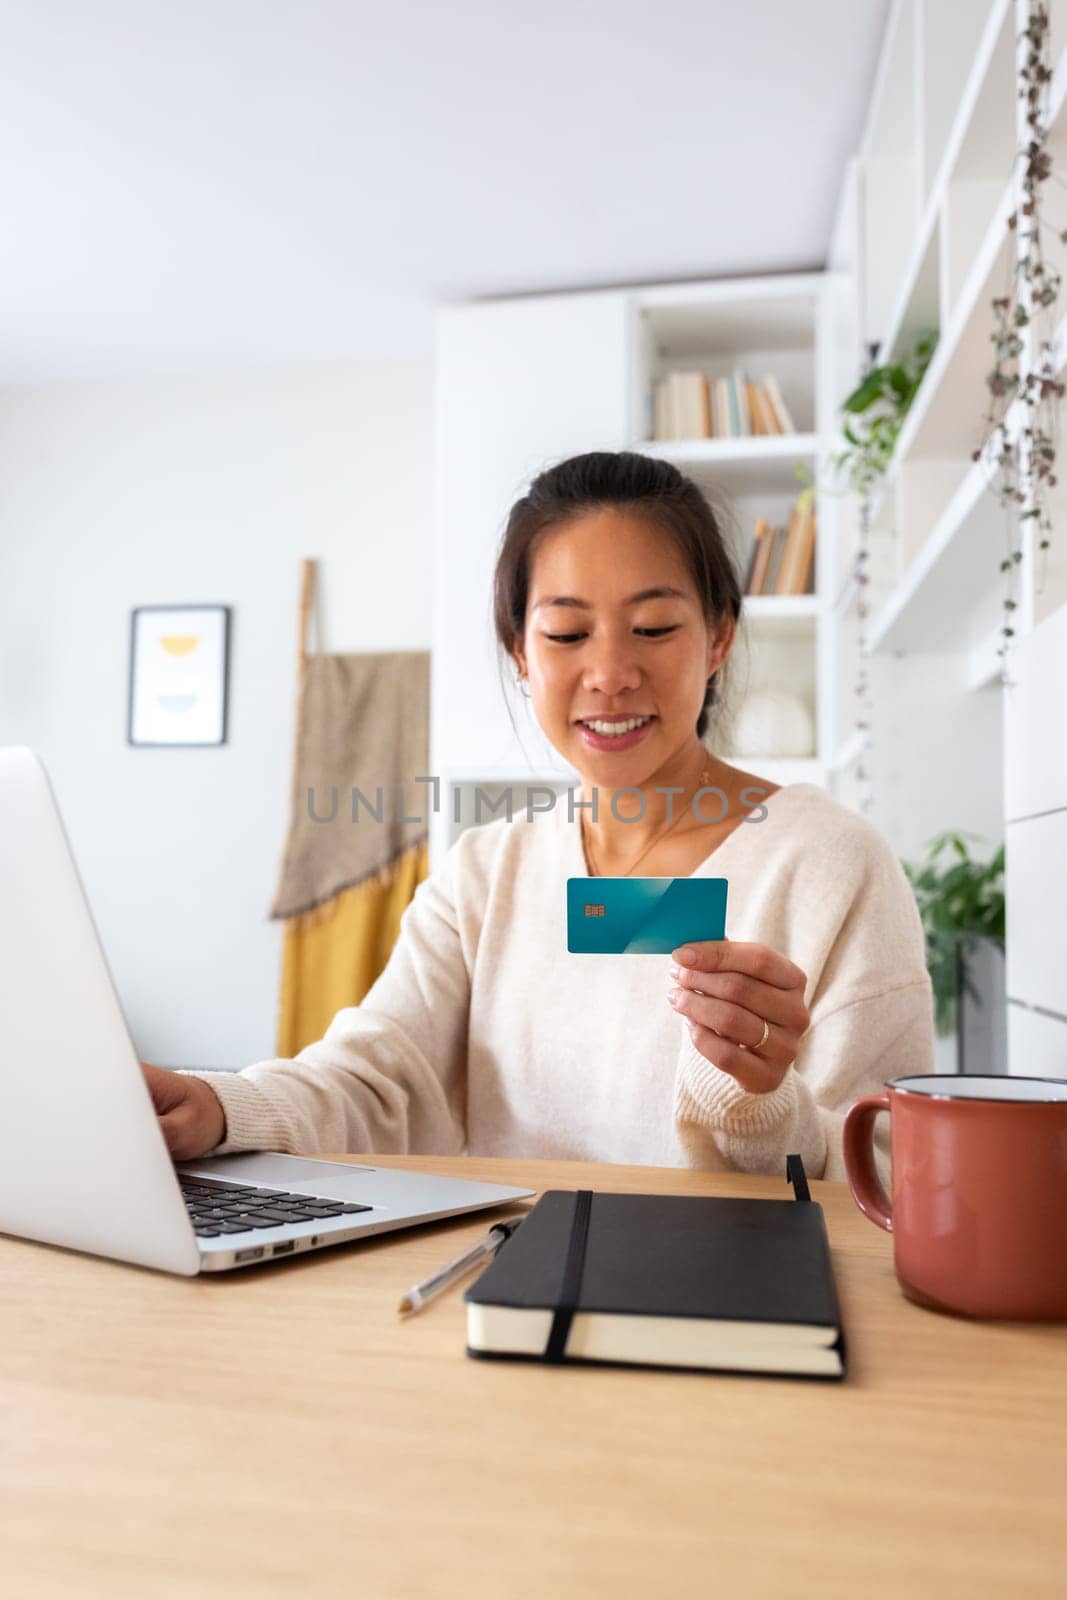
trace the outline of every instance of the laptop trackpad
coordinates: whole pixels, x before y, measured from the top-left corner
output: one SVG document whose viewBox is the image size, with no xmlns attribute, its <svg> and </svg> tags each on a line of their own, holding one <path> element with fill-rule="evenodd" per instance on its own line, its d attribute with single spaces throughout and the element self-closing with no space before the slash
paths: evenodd
<svg viewBox="0 0 1067 1600">
<path fill-rule="evenodd" d="M 300 1192 L 334 1194 L 352 1187 L 363 1187 L 367 1176 L 377 1170 L 366 1166 L 268 1153 L 255 1152 L 179 1164 L 179 1170 L 194 1171 L 203 1176 L 277 1189 L 296 1189 Z"/>
</svg>

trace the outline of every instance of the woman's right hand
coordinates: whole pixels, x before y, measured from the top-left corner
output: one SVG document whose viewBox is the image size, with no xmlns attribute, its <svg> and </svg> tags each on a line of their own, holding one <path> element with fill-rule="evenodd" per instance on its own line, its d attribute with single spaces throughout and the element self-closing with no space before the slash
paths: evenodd
<svg viewBox="0 0 1067 1600">
<path fill-rule="evenodd" d="M 145 1077 L 169 1152 L 175 1160 L 193 1159 L 212 1149 L 224 1139 L 226 1126 L 223 1108 L 213 1089 L 201 1079 L 141 1062 Z"/>
</svg>

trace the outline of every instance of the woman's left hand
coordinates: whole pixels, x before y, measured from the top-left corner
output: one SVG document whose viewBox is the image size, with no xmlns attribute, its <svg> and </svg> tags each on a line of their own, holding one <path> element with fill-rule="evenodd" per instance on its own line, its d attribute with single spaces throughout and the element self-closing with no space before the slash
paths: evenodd
<svg viewBox="0 0 1067 1600">
<path fill-rule="evenodd" d="M 694 1045 L 709 1062 L 733 1076 L 745 1091 L 768 1094 L 778 1087 L 797 1055 L 800 1042 L 811 1021 L 804 1000 L 806 974 L 784 956 L 760 943 L 726 941 L 697 941 L 673 952 L 668 1001 L 687 1020 Z"/>
</svg>

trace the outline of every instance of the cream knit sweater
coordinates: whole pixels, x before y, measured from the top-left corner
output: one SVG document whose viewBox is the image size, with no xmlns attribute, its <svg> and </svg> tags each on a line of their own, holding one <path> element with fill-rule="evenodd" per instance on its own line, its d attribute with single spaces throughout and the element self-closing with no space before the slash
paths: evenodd
<svg viewBox="0 0 1067 1600">
<path fill-rule="evenodd" d="M 812 1020 L 796 1062 L 773 1093 L 749 1093 L 700 1054 L 667 999 L 669 956 L 575 956 L 566 950 L 565 880 L 586 873 L 578 825 L 564 796 L 553 812 L 489 823 L 465 832 L 407 907 L 389 964 L 360 1005 L 339 1011 L 323 1039 L 292 1060 L 267 1061 L 234 1073 L 199 1072 L 223 1102 L 227 1135 L 214 1154 L 259 1148 L 295 1153 L 402 1152 L 569 1158 L 784 1175 L 785 1154 L 798 1150 L 811 1177 L 843 1177 L 841 1131 L 848 1104 L 894 1075 L 933 1071 L 932 1004 L 920 920 L 910 887 L 887 843 L 873 827 L 812 784 L 795 784 L 776 791 L 705 859 L 698 872 L 728 878 L 727 934 L 737 941 L 760 941 L 785 954 L 807 974 L 805 998 Z M 881 1165 L 886 1166 L 887 1135 L 880 1130 Z"/>
</svg>

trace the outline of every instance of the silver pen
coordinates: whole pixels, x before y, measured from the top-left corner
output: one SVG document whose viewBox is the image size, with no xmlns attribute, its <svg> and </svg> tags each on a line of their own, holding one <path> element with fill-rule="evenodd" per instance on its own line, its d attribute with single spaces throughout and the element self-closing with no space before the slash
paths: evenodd
<svg viewBox="0 0 1067 1600">
<path fill-rule="evenodd" d="M 480 1262 L 493 1255 L 516 1230 L 524 1219 L 520 1218 L 495 1224 L 489 1231 L 488 1235 L 459 1257 L 409 1289 L 399 1302 L 398 1311 L 402 1314 L 418 1311 L 430 1300 L 464 1275 Z"/>
</svg>

